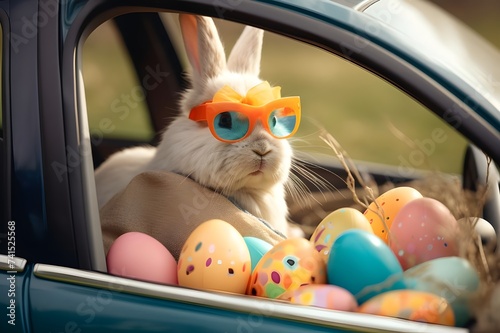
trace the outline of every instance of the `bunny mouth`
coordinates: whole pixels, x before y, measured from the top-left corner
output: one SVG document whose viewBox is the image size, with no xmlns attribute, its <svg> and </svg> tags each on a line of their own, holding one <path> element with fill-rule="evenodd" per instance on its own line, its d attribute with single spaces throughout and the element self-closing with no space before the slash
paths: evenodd
<svg viewBox="0 0 500 333">
<path fill-rule="evenodd" d="M 256 171 L 255 171 L 249 174 L 249 175 L 253 176 L 257 176 L 263 174 L 263 171 L 259 170 L 258 170 Z"/>
<path fill-rule="evenodd" d="M 249 175 L 253 176 L 257 176 L 263 174 L 264 172 L 265 167 L 266 169 L 266 164 L 264 160 L 262 159 L 261 159 L 259 164 L 257 170 L 250 173 Z"/>
</svg>

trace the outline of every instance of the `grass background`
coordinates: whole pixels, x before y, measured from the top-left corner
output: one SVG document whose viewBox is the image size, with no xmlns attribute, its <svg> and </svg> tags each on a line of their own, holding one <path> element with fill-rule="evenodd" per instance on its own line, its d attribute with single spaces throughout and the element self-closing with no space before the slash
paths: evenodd
<svg viewBox="0 0 500 333">
<path fill-rule="evenodd" d="M 282 86 L 282 95 L 301 95 L 303 107 L 303 119 L 299 132 L 293 139 L 294 149 L 307 153 L 313 152 L 332 158 L 332 152 L 318 139 L 318 127 L 324 127 L 335 136 L 353 159 L 398 165 L 413 158 L 413 166 L 452 172 L 460 172 L 466 140 L 427 110 L 398 90 L 362 69 L 324 51 L 266 32 L 262 60 L 261 77 Z M 113 27 L 108 24 L 97 29 L 89 38 L 84 47 L 83 68 L 90 124 L 91 130 L 99 134 L 102 118 L 111 119 L 114 130 L 106 135 L 114 137 L 130 137 L 141 140 L 149 140 L 153 134 L 140 96 L 135 95 L 129 116 L 122 120 L 112 110 L 113 103 L 123 105 L 125 101 L 116 102 L 126 95 L 131 95 L 138 84 L 128 58 L 124 56 L 122 43 L 114 36 Z M 494 1 L 437 0 L 433 1 L 464 22 L 500 48 L 500 2 Z M 424 162 L 416 159 L 414 142 L 428 142 L 435 128 L 445 131 L 446 142 L 434 145 Z M 224 22 L 217 22 L 221 36 L 228 50 L 233 44 L 241 30 L 240 26 Z M 394 132 L 403 132 L 409 143 L 397 137 Z"/>
</svg>

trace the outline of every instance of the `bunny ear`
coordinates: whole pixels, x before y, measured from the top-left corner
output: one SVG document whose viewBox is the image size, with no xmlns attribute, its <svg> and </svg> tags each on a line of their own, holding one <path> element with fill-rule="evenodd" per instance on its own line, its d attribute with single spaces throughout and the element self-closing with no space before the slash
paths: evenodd
<svg viewBox="0 0 500 333">
<path fill-rule="evenodd" d="M 248 26 L 243 31 L 232 50 L 229 57 L 228 64 L 228 69 L 234 72 L 252 74 L 258 76 L 260 71 L 260 66 L 263 37 L 263 30 Z"/>
<path fill-rule="evenodd" d="M 194 71 L 194 84 L 198 84 L 208 78 L 214 77 L 222 72 L 226 65 L 225 53 L 215 25 L 212 19 L 207 17 L 189 15 L 187 14 L 180 14 L 179 19 L 184 43 L 187 54 Z"/>
</svg>

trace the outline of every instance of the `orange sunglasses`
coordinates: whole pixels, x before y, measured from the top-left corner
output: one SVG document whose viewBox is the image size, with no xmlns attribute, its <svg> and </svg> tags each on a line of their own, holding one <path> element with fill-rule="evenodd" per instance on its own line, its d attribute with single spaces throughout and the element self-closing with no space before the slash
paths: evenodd
<svg viewBox="0 0 500 333">
<path fill-rule="evenodd" d="M 243 140 L 251 134 L 259 119 L 266 131 L 276 138 L 281 139 L 287 138 L 295 134 L 299 126 L 301 117 L 300 97 L 296 96 L 279 98 L 259 106 L 250 105 L 238 102 L 215 102 L 209 101 L 195 107 L 191 111 L 188 118 L 195 121 L 206 121 L 213 136 L 222 142 L 231 143 L 237 142 Z"/>
</svg>

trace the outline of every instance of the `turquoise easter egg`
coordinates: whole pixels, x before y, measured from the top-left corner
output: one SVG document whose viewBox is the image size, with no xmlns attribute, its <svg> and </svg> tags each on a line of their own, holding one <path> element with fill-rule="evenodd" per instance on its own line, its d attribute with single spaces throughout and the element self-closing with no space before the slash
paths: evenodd
<svg viewBox="0 0 500 333">
<path fill-rule="evenodd" d="M 404 280 L 408 289 L 429 292 L 446 299 L 451 306 L 455 314 L 456 320 L 455 325 L 462 327 L 466 325 L 472 317 L 471 315 L 470 300 L 479 287 L 479 277 L 477 272 L 467 260 L 459 257 L 443 257 L 425 262 L 411 268 L 404 272 Z"/>
<path fill-rule="evenodd" d="M 264 254 L 268 252 L 273 246 L 265 241 L 255 237 L 248 236 L 243 238 L 248 248 L 250 254 L 251 260 L 251 271 L 253 271 L 255 267 Z"/>
<path fill-rule="evenodd" d="M 397 259 L 388 246 L 378 237 L 371 233 L 361 230 L 353 229 L 344 232 L 337 238 L 332 247 L 327 266 L 327 277 L 329 283 L 344 288 L 353 294 L 358 302 L 360 304 L 381 293 L 387 291 L 401 289 L 405 288 L 403 277 L 403 271 Z"/>
</svg>

